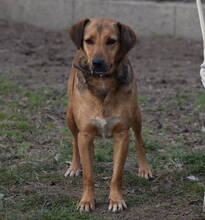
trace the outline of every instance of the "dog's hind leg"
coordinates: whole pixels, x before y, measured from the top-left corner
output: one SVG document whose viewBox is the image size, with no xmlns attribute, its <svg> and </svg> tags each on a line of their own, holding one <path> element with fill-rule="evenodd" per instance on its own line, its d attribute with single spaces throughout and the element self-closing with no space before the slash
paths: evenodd
<svg viewBox="0 0 205 220">
<path fill-rule="evenodd" d="M 147 162 L 146 155 L 144 147 L 144 145 L 141 132 L 142 128 L 141 115 L 140 110 L 138 107 L 136 110 L 136 115 L 133 121 L 133 123 L 132 128 L 135 134 L 136 140 L 136 150 L 138 159 L 139 167 L 139 173 L 138 175 L 147 179 L 150 177 L 152 177 L 152 173 L 150 168 Z"/>
<path fill-rule="evenodd" d="M 80 172 L 80 158 L 78 144 L 78 139 L 77 141 L 78 134 L 78 130 L 74 120 L 71 108 L 68 108 L 66 118 L 67 124 L 72 133 L 72 134 L 74 138 L 72 146 L 72 161 L 69 167 L 64 175 L 65 177 L 70 176 L 78 176 Z"/>
</svg>

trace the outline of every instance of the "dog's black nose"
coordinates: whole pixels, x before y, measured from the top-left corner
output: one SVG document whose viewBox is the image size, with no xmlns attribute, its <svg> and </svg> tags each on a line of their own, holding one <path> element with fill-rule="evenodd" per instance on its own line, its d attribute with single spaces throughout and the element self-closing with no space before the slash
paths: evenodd
<svg viewBox="0 0 205 220">
<path fill-rule="evenodd" d="M 99 68 L 103 66 L 105 62 L 104 63 L 104 59 L 100 58 L 94 58 L 92 61 L 92 63 L 94 67 L 95 68 Z"/>
</svg>

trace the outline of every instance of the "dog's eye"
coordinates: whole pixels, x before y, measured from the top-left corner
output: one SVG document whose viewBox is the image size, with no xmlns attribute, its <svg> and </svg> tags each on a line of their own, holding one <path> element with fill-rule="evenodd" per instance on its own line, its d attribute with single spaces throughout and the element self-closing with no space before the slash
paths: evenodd
<svg viewBox="0 0 205 220">
<path fill-rule="evenodd" d="M 90 44 L 94 44 L 93 40 L 89 39 L 86 39 L 85 41 L 86 43 L 92 45 Z"/>
<path fill-rule="evenodd" d="M 114 39 L 108 39 L 106 43 L 107 45 L 111 45 L 116 43 L 116 40 Z"/>
</svg>

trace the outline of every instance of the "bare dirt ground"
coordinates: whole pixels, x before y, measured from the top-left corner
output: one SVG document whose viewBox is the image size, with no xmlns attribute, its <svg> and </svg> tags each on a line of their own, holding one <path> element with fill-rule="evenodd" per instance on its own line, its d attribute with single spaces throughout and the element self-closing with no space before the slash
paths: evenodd
<svg viewBox="0 0 205 220">
<path fill-rule="evenodd" d="M 111 175 L 112 160 L 111 155 L 112 149 L 110 140 L 96 139 L 95 167 L 96 179 L 97 207 L 96 212 L 89 214 L 79 214 L 76 210 L 76 204 L 82 191 L 81 177 L 74 179 L 64 179 L 63 175 L 66 169 L 66 162 L 70 160 L 71 146 L 71 136 L 64 123 L 67 100 L 66 90 L 67 84 L 67 75 L 75 49 L 68 36 L 67 30 L 59 32 L 52 32 L 26 25 L 0 20 L 0 219 L 96 219 L 113 219 L 134 220 L 138 219 L 195 220 L 204 220 L 205 216 L 202 212 L 202 207 L 205 182 L 205 137 L 204 129 L 205 115 L 205 91 L 200 81 L 199 72 L 199 67 L 202 62 L 202 43 L 197 41 L 167 37 L 140 37 L 140 42 L 133 50 L 130 55 L 131 60 L 138 79 L 140 105 L 143 113 L 143 133 L 150 163 L 156 177 L 151 181 L 143 180 L 137 177 L 137 171 L 134 144 L 132 137 L 130 151 L 125 169 L 124 186 L 124 196 L 129 206 L 128 210 L 118 214 L 112 214 L 107 211 L 109 183 Z M 195 181 L 189 179 L 193 176 Z"/>
</svg>

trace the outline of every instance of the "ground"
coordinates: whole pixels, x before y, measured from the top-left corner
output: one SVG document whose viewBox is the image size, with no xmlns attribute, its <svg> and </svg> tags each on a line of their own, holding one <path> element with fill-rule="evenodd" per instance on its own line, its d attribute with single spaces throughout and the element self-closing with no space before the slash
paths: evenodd
<svg viewBox="0 0 205 220">
<path fill-rule="evenodd" d="M 122 213 L 114 214 L 108 212 L 108 202 L 109 184 L 112 168 L 112 140 L 96 139 L 95 163 L 97 210 L 90 214 L 81 214 L 76 211 L 76 206 L 82 192 L 82 177 L 64 179 L 64 174 L 71 158 L 71 147 L 72 137 L 65 124 L 65 112 L 68 99 L 67 94 L 67 75 L 75 49 L 69 38 L 67 30 L 59 32 L 46 31 L 26 25 L 0 20 L 0 148 L 0 219 L 39 220 L 74 220 L 78 219 L 109 220 L 134 220 L 138 219 L 149 220 L 161 219 L 172 220 L 200 220 L 205 219 L 202 209 L 205 183 L 205 91 L 200 81 L 199 68 L 202 61 L 202 43 L 197 41 L 160 36 L 146 37 L 139 36 L 140 42 L 129 55 L 138 78 L 139 98 L 143 116 L 143 135 L 146 146 L 148 158 L 153 170 L 154 178 L 150 181 L 138 178 L 133 135 L 131 134 L 130 150 L 125 169 L 123 185 L 123 194 L 129 208 Z M 195 176 L 195 181 L 189 179 L 190 176 Z"/>
</svg>

